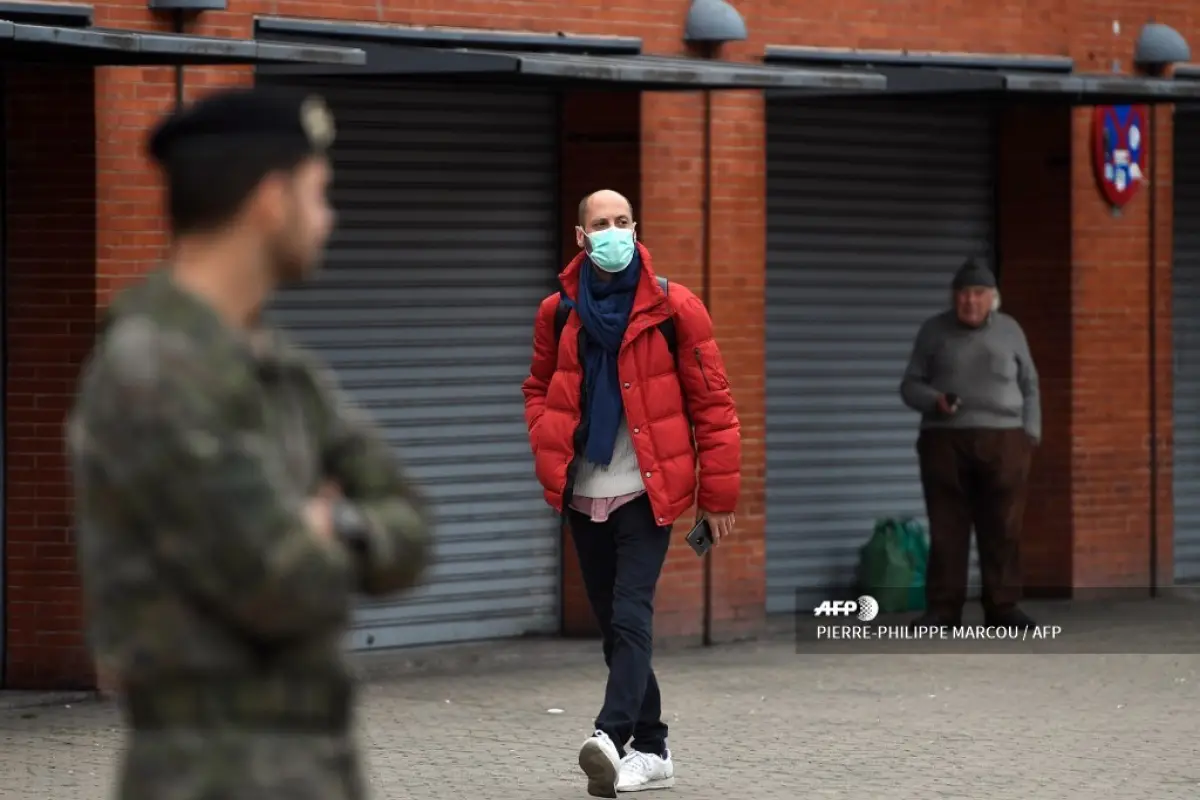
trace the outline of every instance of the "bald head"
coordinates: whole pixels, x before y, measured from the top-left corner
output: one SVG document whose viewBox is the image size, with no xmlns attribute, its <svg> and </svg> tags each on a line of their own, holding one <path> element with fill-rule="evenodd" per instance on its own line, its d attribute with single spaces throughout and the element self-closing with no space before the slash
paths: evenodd
<svg viewBox="0 0 1200 800">
<path fill-rule="evenodd" d="M 579 225 L 586 233 L 608 227 L 627 227 L 633 223 L 633 212 L 631 204 L 624 196 L 612 190 L 603 189 L 586 196 L 580 202 L 578 211 Z"/>
<path fill-rule="evenodd" d="M 630 202 L 623 195 L 611 190 L 600 190 L 582 198 L 579 207 L 579 225 L 576 231 L 577 246 L 590 253 L 588 235 L 613 228 L 634 230 L 636 227 Z"/>
</svg>

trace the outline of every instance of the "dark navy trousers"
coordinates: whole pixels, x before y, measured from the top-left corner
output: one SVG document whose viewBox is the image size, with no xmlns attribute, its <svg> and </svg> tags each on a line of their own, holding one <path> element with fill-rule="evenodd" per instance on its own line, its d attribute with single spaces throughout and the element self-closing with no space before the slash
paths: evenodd
<svg viewBox="0 0 1200 800">
<path fill-rule="evenodd" d="M 571 509 L 568 516 L 589 601 L 599 623 L 603 639 L 603 654 L 609 673 L 603 705 L 594 726 L 609 735 L 623 757 L 627 741 L 638 751 L 663 755 L 668 730 L 662 719 L 660 690 L 651 666 L 653 607 L 656 585 L 663 567 L 671 535 L 671 526 L 658 526 L 646 494 L 615 510 L 606 522 L 598 523 Z"/>
</svg>

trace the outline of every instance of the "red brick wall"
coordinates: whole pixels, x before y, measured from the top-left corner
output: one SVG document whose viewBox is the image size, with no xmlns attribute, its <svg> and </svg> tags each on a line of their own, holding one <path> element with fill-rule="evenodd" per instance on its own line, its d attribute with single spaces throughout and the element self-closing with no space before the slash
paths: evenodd
<svg viewBox="0 0 1200 800">
<path fill-rule="evenodd" d="M 1150 518 L 1157 515 L 1159 584 L 1170 584 L 1172 527 L 1170 453 L 1171 424 L 1170 284 L 1172 197 L 1170 171 L 1172 141 L 1169 109 L 1158 110 L 1149 159 L 1160 161 L 1153 186 L 1144 188 L 1118 217 L 1113 215 L 1099 193 L 1091 164 L 1091 109 L 1074 112 L 1072 137 L 1074 153 L 1071 176 L 1073 277 L 1072 332 L 1072 447 L 1073 583 L 1077 588 L 1102 591 L 1129 587 L 1140 592 L 1150 581 Z M 1077 20 L 1070 51 L 1080 69 L 1107 71 L 1114 59 L 1129 72 L 1139 20 L 1117 2 L 1091 4 L 1086 15 Z M 1152 256 L 1156 275 L 1157 345 L 1158 493 L 1150 498 L 1150 275 Z M 1199 20 L 1180 3 L 1180 13 L 1169 7 L 1155 9 L 1156 20 L 1176 26 L 1188 38 L 1195 41 Z M 1125 10 L 1124 33 L 1118 37 L 1112 34 L 1112 20 L 1120 20 Z M 1152 205 L 1156 219 L 1152 237 L 1150 219 Z"/>
<path fill-rule="evenodd" d="M 736 639 L 759 629 L 765 614 L 765 390 L 765 329 L 764 325 L 766 232 L 766 184 L 764 102 L 760 92 L 725 92 L 712 95 L 713 141 L 712 189 L 713 219 L 708 233 L 711 251 L 712 288 L 709 304 L 739 413 L 743 443 L 742 490 L 735 537 L 713 550 L 711 591 L 712 613 L 710 636 L 713 641 Z"/>
<path fill-rule="evenodd" d="M 6 633 L 4 685 L 11 688 L 80 686 L 91 676 L 82 635 L 82 614 L 69 512 L 69 488 L 62 433 L 78 365 L 92 342 L 95 315 L 95 178 L 93 88 L 91 70 L 44 67 L 6 69 L 4 114 L 6 122 L 6 356 L 5 589 Z"/>
<path fill-rule="evenodd" d="M 998 238 L 1001 272 L 1000 282 L 1004 309 L 1018 320 L 1026 333 L 1039 374 L 1042 398 L 1043 440 L 1034 460 L 1022 548 L 1024 578 L 1030 594 L 1054 595 L 1068 593 L 1072 577 L 1072 384 L 1072 334 L 1070 310 L 1072 301 L 1071 236 L 1071 111 L 1067 108 L 1009 108 L 1000 114 L 1000 152 L 998 166 Z"/>
<path fill-rule="evenodd" d="M 640 226 L 643 240 L 653 253 L 657 269 L 674 281 L 687 286 L 699 295 L 702 291 L 702 261 L 704 228 L 702 154 L 703 105 L 701 95 L 694 93 L 643 93 L 641 119 L 642 205 Z M 702 563 L 683 539 L 695 516 L 689 512 L 678 520 L 659 586 L 656 602 L 655 634 L 661 637 L 702 637 L 704 606 Z"/>
<path fill-rule="evenodd" d="M 1173 418 L 1172 285 L 1174 201 L 1173 161 L 1174 141 L 1174 108 L 1153 109 L 1156 143 L 1153 147 L 1152 160 L 1148 172 L 1156 205 L 1152 229 L 1152 242 L 1155 276 L 1155 316 L 1156 346 L 1152 373 L 1156 392 L 1153 405 L 1156 418 L 1154 437 L 1158 448 L 1153 460 L 1158 466 L 1157 486 L 1153 494 L 1153 515 L 1157 528 L 1156 552 L 1157 586 L 1173 585 L 1173 540 L 1174 536 L 1173 495 Z"/>
<path fill-rule="evenodd" d="M 743 427 L 743 491 L 735 537 L 713 550 L 709 588 L 712 618 L 708 634 L 715 641 L 737 638 L 758 628 L 765 614 L 764 527 L 765 428 L 763 295 L 765 275 L 765 162 L 763 100 L 760 92 L 714 93 L 711 111 L 711 163 L 706 165 L 704 146 L 705 107 L 700 93 L 646 93 L 642 105 L 643 232 L 661 270 L 699 294 L 704 292 L 703 258 L 704 236 L 708 236 L 710 273 L 707 299 Z M 694 518 L 687 514 L 679 521 L 659 590 L 656 629 L 661 636 L 690 637 L 705 635 L 703 564 L 682 539 Z M 709 170 L 712 211 L 705 229 L 705 169 Z"/>
<path fill-rule="evenodd" d="M 1149 256 L 1147 192 L 1117 221 L 1106 214 L 1091 176 L 1085 114 L 1008 117 L 1006 139 L 1017 143 L 1004 162 L 1034 169 L 1023 186 L 1008 175 L 1001 193 L 1019 206 L 1000 213 L 1007 306 L 1028 326 L 1046 387 L 1047 443 L 1040 453 L 1030 506 L 1028 562 L 1038 582 L 1133 583 L 1144 580 L 1148 561 L 1147 396 L 1144 287 Z M 729 638 L 755 626 L 762 612 L 764 454 L 762 397 L 764 202 L 761 97 L 751 94 L 718 94 L 714 103 L 711 309 L 734 385 L 745 433 L 745 486 L 737 539 L 713 555 L 715 636 Z M 835 14 L 813 5 L 738 0 L 752 39 L 729 47 L 723 57 L 755 61 L 765 44 L 1073 55 L 1084 69 L 1105 69 L 1114 55 L 1127 63 L 1143 10 L 1126 7 L 1125 31 L 1114 39 L 1110 22 L 1123 10 L 1118 2 L 1085 5 L 1077 0 L 1019 0 L 979 10 L 976 4 L 935 0 L 840 4 Z M 112 288 L 156 263 L 164 248 L 157 179 L 140 152 L 145 128 L 173 103 L 173 70 L 122 68 L 96 71 L 95 203 L 98 222 L 94 242 L 96 298 L 80 299 L 66 286 L 90 286 L 82 276 L 54 284 L 63 308 L 55 323 L 88 325 L 92 303 L 104 303 Z M 378 22 L 639 36 L 650 53 L 679 53 L 688 0 L 649 4 L 620 0 L 616 6 L 545 0 L 452 0 L 437 7 L 384 6 L 364 0 L 324 3 L 278 0 L 238 5 L 235 12 L 207 14 L 194 33 L 248 37 L 255 14 Z M 700 94 L 644 94 L 637 117 L 641 135 L 635 160 L 630 144 L 618 158 L 622 183 L 636 176 L 640 232 L 665 274 L 699 291 L 704 211 L 702 187 L 703 106 Z M 74 591 L 69 569 L 53 561 L 55 536 L 67 543 L 63 503 L 52 500 L 61 483 L 60 444 L 39 439 L 11 440 L 11 460 L 59 478 L 9 486 L 10 572 L 9 673 L 47 682 L 37 670 L 12 666 L 34 643 L 54 641 L 53 626 L 29 627 L 16 604 L 21 568 L 60 574 L 48 584 Z M 700 635 L 703 626 L 702 563 L 680 544 L 671 553 L 659 596 L 659 634 Z M 1160 376 L 1169 375 L 1169 125 L 1159 129 L 1158 230 Z M 26 394 L 25 418 L 15 393 L 21 361 L 10 361 L 9 433 L 39 431 L 33 409 L 62 417 L 52 393 Z M 138 0 L 122 0 L 97 7 L 98 25 L 166 29 Z M 215 85 L 249 81 L 246 69 L 188 69 L 189 97 Z M 53 352 L 20 356 L 70 374 L 82 354 L 78 342 L 66 336 Z M 1170 559 L 1169 471 L 1159 481 L 1162 558 Z M 1192 12 L 1169 5 L 1154 14 L 1195 40 Z M 1164 462 L 1169 463 L 1169 380 L 1163 377 L 1158 398 Z M 572 164 L 563 189 L 574 193 L 591 183 L 588 166 Z M 26 262 L 83 263 L 82 245 L 70 258 L 39 248 Z M 55 147 L 59 173 L 92 150 Z M 1027 124 L 1049 125 L 1051 142 L 1034 142 Z M 38 106 L 29 113 L 64 114 L 60 108 Z M 63 135 L 82 136 L 88 127 L 74 124 Z M 568 628 L 581 616 L 568 602 Z M 34 530 L 41 548 L 28 547 Z M 1066 167 L 1059 156 L 1071 145 Z"/>
<path fill-rule="evenodd" d="M 1073 303 L 1071 307 L 1072 377 L 1072 444 L 1073 581 L 1076 587 L 1094 589 L 1135 588 L 1149 585 L 1149 439 L 1150 401 L 1148 288 L 1150 256 L 1149 216 L 1151 190 L 1144 191 L 1115 217 L 1099 193 L 1090 160 L 1092 129 L 1091 109 L 1076 110 L 1073 121 L 1072 203 Z M 1169 372 L 1169 255 L 1169 230 L 1160 225 L 1159 258 L 1159 324 L 1160 374 Z M 1169 177 L 1152 189 L 1158 196 L 1157 214 L 1170 216 Z M 1160 539 L 1170 539 L 1169 498 L 1160 491 Z M 1169 124 L 1156 129 L 1157 146 L 1151 143 L 1155 156 L 1170 147 Z M 1169 389 L 1160 384 L 1160 418 L 1169 417 Z M 1161 472 L 1160 488 L 1170 487 L 1170 472 Z"/>
</svg>

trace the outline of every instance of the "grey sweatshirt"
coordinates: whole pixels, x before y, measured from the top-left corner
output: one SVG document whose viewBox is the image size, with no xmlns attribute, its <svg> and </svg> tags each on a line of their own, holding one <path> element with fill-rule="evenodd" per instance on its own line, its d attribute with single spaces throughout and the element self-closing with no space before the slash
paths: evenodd
<svg viewBox="0 0 1200 800">
<path fill-rule="evenodd" d="M 1036 442 L 1041 440 L 1041 419 L 1038 377 L 1024 333 L 1014 318 L 995 311 L 979 329 L 973 329 L 960 324 L 953 309 L 928 319 L 920 328 L 900 389 L 904 403 L 922 414 L 922 428 L 1023 428 Z M 938 394 L 955 394 L 959 396 L 959 409 L 954 415 L 943 415 L 937 409 Z"/>
</svg>

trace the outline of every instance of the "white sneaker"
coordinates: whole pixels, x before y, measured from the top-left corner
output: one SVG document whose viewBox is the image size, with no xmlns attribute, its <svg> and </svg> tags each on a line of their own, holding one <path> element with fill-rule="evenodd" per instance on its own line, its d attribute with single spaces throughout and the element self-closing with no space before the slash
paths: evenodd
<svg viewBox="0 0 1200 800">
<path fill-rule="evenodd" d="M 674 784 L 674 770 L 670 752 L 668 749 L 665 759 L 656 755 L 631 750 L 622 761 L 616 786 L 617 792 L 632 792 L 671 788 Z"/>
<path fill-rule="evenodd" d="M 616 782 L 622 764 L 616 747 L 608 735 L 598 730 L 585 741 L 580 750 L 578 759 L 580 767 L 588 777 L 588 794 L 595 797 L 617 798 Z"/>
</svg>

